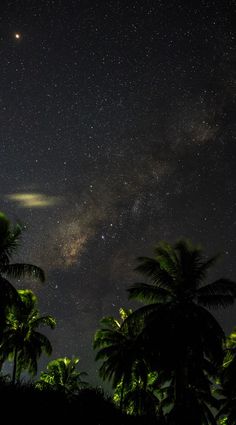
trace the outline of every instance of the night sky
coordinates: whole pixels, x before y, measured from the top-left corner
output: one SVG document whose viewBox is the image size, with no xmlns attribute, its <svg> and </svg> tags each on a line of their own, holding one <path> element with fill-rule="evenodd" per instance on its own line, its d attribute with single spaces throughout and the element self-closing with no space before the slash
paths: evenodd
<svg viewBox="0 0 236 425">
<path fill-rule="evenodd" d="M 89 382 L 97 382 L 95 355 L 92 348 L 92 337 L 103 315 L 117 315 L 120 306 L 134 306 L 127 298 L 127 287 L 140 279 L 133 271 L 137 255 L 151 255 L 153 246 L 162 239 L 173 242 L 182 236 L 202 245 L 209 256 L 220 251 L 223 255 L 212 276 L 236 279 L 236 134 L 235 105 L 236 83 L 235 67 L 236 59 L 233 21 L 236 5 L 234 1 L 212 0 L 185 1 L 163 0 L 83 0 L 19 0 L 0 1 L 0 113 L 1 209 L 14 221 L 20 221 L 26 225 L 19 258 L 40 265 L 47 274 L 47 284 L 20 282 L 17 287 L 30 287 L 39 296 L 40 312 L 55 315 L 58 327 L 49 333 L 53 348 L 53 357 L 77 355 L 81 360 L 81 370 L 89 371 Z M 216 314 L 227 333 L 236 323 L 236 306 L 229 311 Z"/>
</svg>

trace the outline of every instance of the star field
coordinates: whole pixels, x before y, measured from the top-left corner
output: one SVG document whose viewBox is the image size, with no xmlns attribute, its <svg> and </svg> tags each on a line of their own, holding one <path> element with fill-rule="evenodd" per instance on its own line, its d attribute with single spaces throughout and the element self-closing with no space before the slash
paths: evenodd
<svg viewBox="0 0 236 425">
<path fill-rule="evenodd" d="M 57 327 L 50 335 L 54 349 L 53 356 L 78 355 L 81 359 L 81 369 L 91 371 L 91 381 L 97 379 L 92 348 L 92 336 L 102 315 L 117 314 L 120 306 L 128 306 L 126 288 L 137 279 L 133 271 L 137 255 L 150 255 L 154 244 L 163 239 L 171 242 L 183 236 L 203 245 L 209 255 L 220 251 L 224 254 L 215 273 L 234 279 L 236 246 L 235 231 L 236 189 L 235 146 L 235 34 L 233 24 L 235 1 L 137 1 L 123 2 L 119 0 L 89 1 L 24 1 L 1 1 L 0 12 L 0 117 L 1 207 L 11 218 L 25 223 L 26 228 L 21 257 L 43 267 L 47 274 L 47 284 L 43 287 L 35 286 L 42 310 L 57 317 Z M 235 323 L 235 309 L 225 314 L 221 319 L 228 332 Z"/>
</svg>

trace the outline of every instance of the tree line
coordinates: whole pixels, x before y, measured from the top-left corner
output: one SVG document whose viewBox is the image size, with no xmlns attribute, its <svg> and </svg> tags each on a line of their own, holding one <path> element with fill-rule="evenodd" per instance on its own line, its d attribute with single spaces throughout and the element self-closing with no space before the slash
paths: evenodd
<svg viewBox="0 0 236 425">
<path fill-rule="evenodd" d="M 225 309 L 236 301 L 236 283 L 226 278 L 221 278 L 209 283 L 207 279 L 209 270 L 216 264 L 219 256 L 206 257 L 201 247 L 193 245 L 189 240 L 180 240 L 173 244 L 161 242 L 155 247 L 153 258 L 140 256 L 136 270 L 142 277 L 144 282 L 135 283 L 128 289 L 129 299 L 138 301 L 143 304 L 135 310 L 120 308 L 119 313 L 120 317 L 105 317 L 101 319 L 99 329 L 95 332 L 93 344 L 101 378 L 112 383 L 113 392 L 112 400 L 108 397 L 104 409 L 114 409 L 113 420 L 117 416 L 117 423 L 143 423 L 166 425 L 236 425 L 236 329 L 227 338 L 224 330 L 211 311 L 220 308 Z M 13 225 L 4 213 L 0 213 L 0 361 L 1 369 L 6 362 L 12 362 L 12 373 L 10 377 L 1 375 L 1 384 L 5 392 L 7 383 L 15 387 L 23 386 L 21 379 L 23 371 L 33 378 L 31 390 L 40 393 L 63 395 L 71 410 L 83 399 L 83 404 L 95 394 L 100 405 L 105 396 L 89 386 L 86 374 L 78 369 L 79 358 L 58 358 L 49 362 L 46 369 L 36 378 L 38 361 L 42 354 L 52 355 L 52 347 L 50 341 L 41 331 L 42 326 L 55 327 L 56 321 L 51 315 L 41 316 L 37 304 L 37 296 L 29 289 L 17 290 L 8 279 L 15 278 L 21 279 L 28 277 L 41 281 L 45 280 L 44 271 L 33 264 L 13 263 L 12 260 L 20 244 L 23 228 L 20 224 Z M 96 423 L 107 423 L 100 416 Z"/>
</svg>

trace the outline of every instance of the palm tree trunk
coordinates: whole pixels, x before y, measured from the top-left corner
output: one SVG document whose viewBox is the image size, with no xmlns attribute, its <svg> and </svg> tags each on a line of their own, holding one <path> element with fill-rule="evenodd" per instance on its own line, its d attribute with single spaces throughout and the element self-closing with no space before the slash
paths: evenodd
<svg viewBox="0 0 236 425">
<path fill-rule="evenodd" d="M 15 384 L 16 380 L 17 364 L 17 357 L 18 353 L 17 346 L 14 351 L 13 366 L 12 380 L 12 384 Z"/>
<path fill-rule="evenodd" d="M 138 385 L 139 387 L 139 391 L 141 388 L 141 393 L 146 394 L 147 388 L 147 380 L 145 379 L 146 380 L 139 379 Z M 143 414 L 143 410 L 142 397 L 140 397 L 140 391 L 139 393 L 138 400 L 138 404 L 137 415 L 141 415 L 140 416 Z"/>
<path fill-rule="evenodd" d="M 187 376 L 186 361 L 183 356 L 182 363 L 183 364 L 178 364 L 178 365 L 175 372 L 175 405 L 177 409 L 178 414 L 183 411 L 183 409 L 186 393 L 187 387 L 187 383 L 188 381 Z"/>
<path fill-rule="evenodd" d="M 123 410 L 123 404 L 124 392 L 124 388 L 125 384 L 124 383 L 124 378 L 122 381 L 121 389 L 120 404 L 120 408 L 122 412 Z"/>
<path fill-rule="evenodd" d="M 175 372 L 175 406 L 177 410 L 178 413 L 180 409 L 181 409 L 183 401 L 183 389 L 184 385 L 183 382 L 184 378 L 183 373 L 183 368 L 179 365 L 178 365 Z"/>
</svg>

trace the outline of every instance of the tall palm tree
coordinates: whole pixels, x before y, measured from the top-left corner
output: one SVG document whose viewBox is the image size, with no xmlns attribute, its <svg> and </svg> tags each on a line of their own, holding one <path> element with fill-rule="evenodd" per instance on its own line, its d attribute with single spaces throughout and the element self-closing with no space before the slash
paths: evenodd
<svg viewBox="0 0 236 425">
<path fill-rule="evenodd" d="M 8 311 L 6 322 L 6 327 L 3 334 L 3 340 L 0 346 L 0 355 L 3 361 L 7 359 L 12 360 L 13 362 L 12 382 L 15 383 L 16 379 L 19 380 L 23 370 L 25 370 L 33 376 L 35 376 L 37 372 L 37 364 L 40 357 L 43 352 L 50 356 L 52 351 L 52 347 L 48 338 L 37 330 L 42 326 L 48 326 L 53 329 L 56 323 L 54 318 L 51 316 L 40 316 L 39 312 L 36 305 L 37 299 L 31 290 L 17 290 L 22 303 L 12 306 Z"/>
<path fill-rule="evenodd" d="M 80 372 L 76 369 L 79 362 L 79 358 L 78 357 L 71 359 L 66 357 L 53 360 L 47 364 L 47 372 L 42 372 L 39 379 L 36 384 L 36 387 L 40 389 L 50 389 L 61 392 L 65 393 L 67 395 L 75 394 L 83 387 L 87 386 L 87 382 L 83 381 L 81 378 L 87 376 L 87 372 Z"/>
<path fill-rule="evenodd" d="M 230 280 L 222 278 L 204 285 L 208 270 L 216 262 L 218 255 L 207 259 L 203 255 L 201 248 L 194 246 L 186 240 L 181 240 L 172 245 L 162 241 L 155 249 L 155 258 L 140 257 L 136 270 L 149 280 L 144 283 L 137 283 L 128 289 L 130 298 L 140 300 L 146 304 L 134 312 L 128 320 L 134 321 L 141 317 L 144 321 L 142 345 L 146 346 L 146 356 L 148 356 L 154 370 L 161 370 L 166 376 L 166 380 L 172 379 L 174 390 L 172 397 L 175 408 L 180 411 L 186 403 L 186 398 L 194 388 L 196 394 L 206 382 L 207 377 L 215 375 L 223 357 L 222 347 L 225 336 L 223 330 L 215 318 L 206 308 L 224 308 L 233 303 L 236 297 L 236 284 Z"/>
<path fill-rule="evenodd" d="M 140 344 L 138 343 L 139 329 L 137 326 L 137 322 L 131 324 L 126 321 L 127 317 L 132 314 L 132 311 L 121 308 L 119 311 L 120 316 L 119 320 L 111 316 L 105 317 L 100 321 L 101 327 L 95 334 L 94 339 L 94 349 L 98 350 L 96 356 L 95 360 L 102 360 L 103 362 L 99 369 L 100 376 L 104 380 L 112 381 L 112 387 L 115 389 L 119 384 L 121 388 L 120 393 L 120 408 L 123 409 L 123 401 L 125 389 L 128 389 L 132 381 L 134 374 L 145 382 L 147 381 L 148 367 L 142 355 Z M 137 349 L 139 346 L 139 352 Z"/>
<path fill-rule="evenodd" d="M 22 233 L 24 228 L 19 224 L 13 225 L 4 213 L 0 212 L 0 337 L 4 327 L 5 312 L 8 305 L 17 301 L 18 297 L 17 291 L 11 283 L 6 278 L 16 278 L 20 279 L 26 277 L 38 279 L 43 282 L 45 278 L 44 272 L 41 268 L 31 264 L 23 263 L 12 263 L 12 259 L 15 253 L 16 254 L 20 244 Z"/>
</svg>

